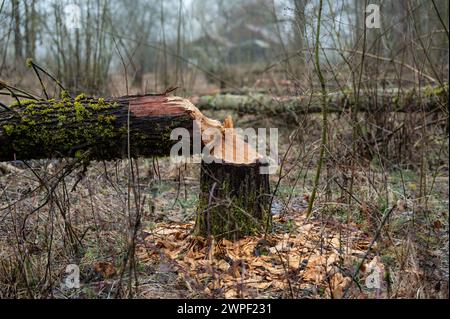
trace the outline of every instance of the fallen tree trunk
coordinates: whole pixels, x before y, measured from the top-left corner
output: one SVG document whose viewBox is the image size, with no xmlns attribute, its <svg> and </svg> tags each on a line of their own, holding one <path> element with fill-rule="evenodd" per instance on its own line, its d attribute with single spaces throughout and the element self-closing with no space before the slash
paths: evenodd
<svg viewBox="0 0 450 319">
<path fill-rule="evenodd" d="M 81 96 L 74 99 L 66 97 L 60 100 L 38 101 L 23 101 L 19 104 L 11 106 L 11 111 L 0 111 L 0 161 L 71 157 L 76 157 L 82 154 L 88 155 L 89 159 L 104 160 L 109 160 L 117 158 L 126 158 L 128 154 L 128 137 L 130 141 L 130 156 L 161 156 L 168 155 L 172 146 L 176 141 L 170 141 L 170 133 L 174 128 L 181 127 L 192 130 L 193 120 L 199 111 L 188 101 L 178 98 L 155 95 L 157 96 L 128 97 L 113 99 L 98 99 Z"/>
<path fill-rule="evenodd" d="M 230 110 L 245 114 L 254 114 L 277 115 L 285 113 L 293 112 L 297 114 L 308 113 L 317 113 L 321 112 L 320 95 L 286 96 L 278 97 L 273 95 L 256 93 L 256 94 L 241 95 L 233 94 L 221 94 L 192 97 L 191 100 L 200 110 Z M 440 110 L 447 111 L 448 95 L 448 86 L 444 91 L 442 88 L 430 87 L 426 87 L 420 90 L 408 90 L 401 92 L 397 89 L 385 90 L 380 90 L 373 92 L 360 92 L 358 110 L 362 112 L 419 112 L 423 110 L 428 111 Z M 355 96 L 352 92 L 344 93 L 330 93 L 328 96 L 328 112 L 342 112 L 348 110 L 355 105 Z"/>
<path fill-rule="evenodd" d="M 131 157 L 165 156 L 170 155 L 171 147 L 179 141 L 169 139 L 174 128 L 184 128 L 190 132 L 192 137 L 195 123 L 201 127 L 201 133 L 210 128 L 216 129 L 222 142 L 220 149 L 218 145 L 211 149 L 213 162 L 202 162 L 200 202 L 196 230 L 197 234 L 205 236 L 210 235 L 235 239 L 245 235 L 260 233 L 270 225 L 269 199 L 269 180 L 267 174 L 260 174 L 259 168 L 264 165 L 261 156 L 238 136 L 234 133 L 231 118 L 227 119 L 224 124 L 205 116 L 189 101 L 181 98 L 162 95 L 135 96 L 112 99 L 92 98 L 81 95 L 74 99 L 66 96 L 59 100 L 37 101 L 23 101 L 0 113 L 0 161 L 71 157 L 81 158 L 87 160 L 107 160 Z M 201 136 L 201 142 L 204 146 L 215 139 L 209 135 Z M 232 131 L 231 139 L 224 138 L 227 129 Z"/>
</svg>

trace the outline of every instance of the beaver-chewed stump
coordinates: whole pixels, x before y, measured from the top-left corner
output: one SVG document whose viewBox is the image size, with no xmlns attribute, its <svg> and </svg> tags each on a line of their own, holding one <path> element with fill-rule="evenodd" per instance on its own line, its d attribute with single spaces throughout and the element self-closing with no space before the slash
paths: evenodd
<svg viewBox="0 0 450 319">
<path fill-rule="evenodd" d="M 213 155 L 208 159 L 204 157 L 201 166 L 200 189 L 199 202 L 195 230 L 197 235 L 236 240 L 244 236 L 260 234 L 270 230 L 271 225 L 269 177 L 264 171 L 268 168 L 268 161 L 256 151 L 255 147 L 247 143 L 241 135 L 237 134 L 233 126 L 232 120 L 229 116 L 221 127 L 221 136 L 217 137 L 222 142 L 211 147 Z M 203 139 L 203 144 L 210 145 L 210 140 Z"/>
<path fill-rule="evenodd" d="M 269 180 L 267 174 L 259 174 L 262 163 L 258 162 L 248 164 L 220 163 L 208 163 L 203 162 L 201 166 L 201 192 L 199 196 L 198 212 L 195 231 L 197 235 L 207 236 L 211 235 L 218 238 L 224 238 L 235 240 L 247 235 L 261 234 L 270 229 L 271 225 L 271 215 L 269 209 L 270 197 Z"/>
</svg>

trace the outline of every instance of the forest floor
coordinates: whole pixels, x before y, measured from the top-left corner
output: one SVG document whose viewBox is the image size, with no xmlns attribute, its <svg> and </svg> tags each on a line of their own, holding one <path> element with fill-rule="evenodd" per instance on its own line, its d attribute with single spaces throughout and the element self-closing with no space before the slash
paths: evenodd
<svg viewBox="0 0 450 319">
<path fill-rule="evenodd" d="M 84 177 L 78 170 L 61 179 L 66 161 L 30 161 L 30 169 L 22 163 L 13 164 L 19 171 L 0 174 L 0 298 L 106 298 L 131 296 L 141 298 L 398 298 L 448 298 L 448 196 L 448 159 L 424 175 L 414 166 L 403 168 L 386 168 L 374 161 L 353 170 L 354 184 L 350 202 L 342 177 L 346 168 L 330 165 L 323 176 L 336 181 L 327 193 L 326 183 L 322 183 L 311 219 L 306 219 L 306 210 L 315 170 L 315 161 L 304 157 L 312 152 L 318 133 L 318 125 L 306 138 L 298 141 L 297 151 L 288 154 L 284 168 L 288 173 L 278 185 L 279 175 L 271 175 L 271 189 L 276 192 L 272 207 L 273 229 L 269 234 L 244 238 L 234 243 L 226 240 L 217 241 L 193 236 L 192 231 L 199 189 L 199 165 L 189 164 L 174 167 L 168 159 L 138 159 L 133 167 L 135 174 L 133 186 L 129 187 L 129 161 L 90 164 Z M 79 289 L 69 289 L 64 286 L 67 264 L 76 264 L 80 267 L 81 285 Z M 420 194 L 425 175 L 430 192 L 426 202 Z M 136 215 L 140 216 L 133 248 L 130 244 Z M 289 144 L 286 138 L 280 146 L 280 159 L 285 154 Z M 237 123 L 248 123 L 243 116 Z M 389 213 L 389 217 L 381 224 L 384 216 Z"/>
</svg>

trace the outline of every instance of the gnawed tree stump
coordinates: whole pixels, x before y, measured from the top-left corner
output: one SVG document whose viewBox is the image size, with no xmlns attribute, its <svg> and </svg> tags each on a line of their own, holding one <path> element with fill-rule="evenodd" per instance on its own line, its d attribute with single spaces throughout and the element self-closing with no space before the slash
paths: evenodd
<svg viewBox="0 0 450 319">
<path fill-rule="evenodd" d="M 261 234 L 271 229 L 271 215 L 269 210 L 270 196 L 269 178 L 267 174 L 260 174 L 260 169 L 263 164 L 258 162 L 248 164 L 220 163 L 208 163 L 203 162 L 201 166 L 201 178 L 200 183 L 201 187 L 195 231 L 197 235 L 206 236 L 211 235 L 220 238 L 235 240 L 247 235 Z"/>
<path fill-rule="evenodd" d="M 201 178 L 200 182 L 201 190 L 199 197 L 198 213 L 196 223 L 195 232 L 199 235 L 235 240 L 247 235 L 254 235 L 263 233 L 270 230 L 271 224 L 271 214 L 269 210 L 270 199 L 269 174 L 262 174 L 262 169 L 269 164 L 252 146 L 244 141 L 242 136 L 235 134 L 231 117 L 228 117 L 222 127 L 222 142 L 218 151 L 213 148 L 211 152 L 212 156 L 209 162 L 204 156 L 201 168 Z M 225 138 L 227 133 L 231 138 Z"/>
</svg>

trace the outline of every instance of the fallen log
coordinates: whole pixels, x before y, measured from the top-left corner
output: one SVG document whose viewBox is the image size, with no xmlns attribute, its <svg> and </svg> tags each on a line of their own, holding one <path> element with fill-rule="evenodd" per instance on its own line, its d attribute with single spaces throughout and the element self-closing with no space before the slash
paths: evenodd
<svg viewBox="0 0 450 319">
<path fill-rule="evenodd" d="M 18 174 L 22 172 L 22 169 L 15 167 L 15 166 L 8 163 L 4 163 L 0 162 L 0 175 L 3 174 L 9 174 L 13 173 L 14 174 Z"/>
<path fill-rule="evenodd" d="M 11 106 L 11 111 L 0 111 L 0 161 L 71 157 L 76 157 L 82 154 L 89 155 L 89 159 L 100 160 L 108 160 L 128 157 L 128 137 L 130 141 L 130 157 L 147 156 L 168 156 L 172 145 L 177 142 L 170 140 L 170 133 L 174 128 L 181 127 L 192 130 L 193 120 L 197 116 L 201 122 L 203 118 L 200 112 L 188 101 L 175 97 L 168 97 L 160 95 L 125 97 L 114 99 L 92 98 L 81 95 L 74 99 L 67 97 L 57 100 L 33 101 L 22 101 Z"/>
<path fill-rule="evenodd" d="M 199 96 L 195 96 L 190 99 L 200 110 L 229 110 L 244 114 L 255 114 L 276 115 L 293 112 L 297 114 L 316 113 L 321 112 L 320 96 L 316 94 L 311 95 L 293 96 L 275 96 L 267 94 L 255 93 L 249 93 L 248 95 L 228 94 L 222 94 Z M 413 112 L 442 110 L 447 112 L 448 94 L 448 85 L 445 89 L 434 87 L 425 87 L 420 90 L 413 89 L 401 91 L 395 89 L 372 91 L 364 91 L 360 92 L 358 107 L 359 112 Z M 343 112 L 355 106 L 355 95 L 351 92 L 328 93 L 328 112 Z"/>
<path fill-rule="evenodd" d="M 179 141 L 170 139 L 172 130 L 182 128 L 192 133 L 195 127 L 201 127 L 201 142 L 203 146 L 214 142 L 214 137 L 204 133 L 209 129 L 215 129 L 219 132 L 220 146 L 211 147 L 209 162 L 203 158 L 201 174 L 201 189 L 196 230 L 197 235 L 206 236 L 210 235 L 235 239 L 245 235 L 255 234 L 267 229 L 266 225 L 270 226 L 269 197 L 269 182 L 267 174 L 260 174 L 260 167 L 267 165 L 262 156 L 234 132 L 231 117 L 223 123 L 204 116 L 195 106 L 186 99 L 161 95 L 131 96 L 107 99 L 87 97 L 83 95 L 73 98 L 66 95 L 60 99 L 40 101 L 21 101 L 0 112 L 0 161 L 71 157 L 87 160 L 108 160 L 131 157 L 168 156 L 172 148 Z M 232 139 L 224 138 L 227 130 L 232 132 Z"/>
</svg>

